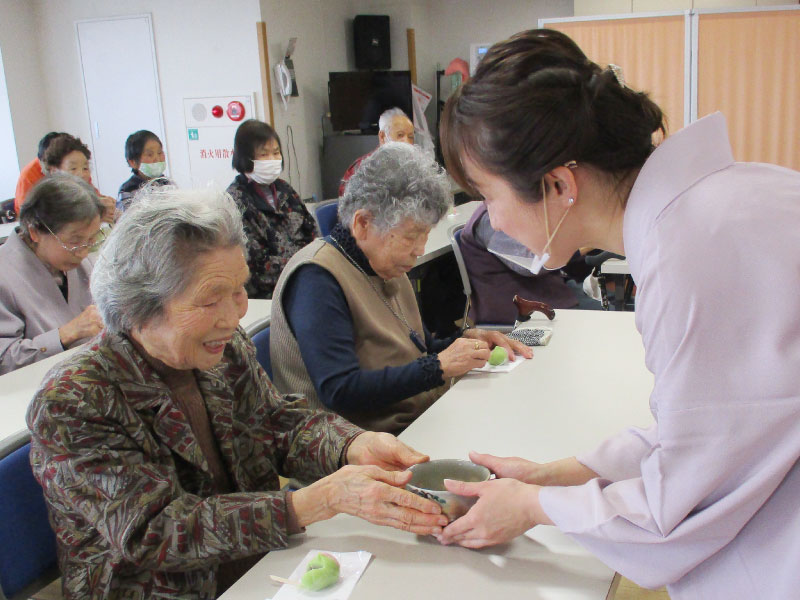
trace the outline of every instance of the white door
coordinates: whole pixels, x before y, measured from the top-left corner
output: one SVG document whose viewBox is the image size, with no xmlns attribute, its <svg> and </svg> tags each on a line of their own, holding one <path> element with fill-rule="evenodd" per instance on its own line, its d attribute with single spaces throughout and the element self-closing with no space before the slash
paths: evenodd
<svg viewBox="0 0 800 600">
<path fill-rule="evenodd" d="M 124 148 L 127 136 L 138 130 L 147 129 L 159 136 L 166 149 L 157 68 L 150 14 L 109 19 L 82 21 L 76 23 L 79 48 L 91 134 L 92 157 L 96 179 L 93 183 L 102 193 L 116 197 L 120 185 L 130 177 L 130 170 L 125 159 Z"/>
</svg>

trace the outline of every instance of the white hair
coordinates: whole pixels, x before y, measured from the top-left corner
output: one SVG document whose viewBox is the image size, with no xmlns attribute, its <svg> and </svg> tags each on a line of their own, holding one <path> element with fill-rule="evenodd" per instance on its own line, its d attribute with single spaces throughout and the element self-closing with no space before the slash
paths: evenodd
<svg viewBox="0 0 800 600">
<path fill-rule="evenodd" d="M 163 314 L 165 304 L 184 290 L 191 280 L 193 267 L 198 256 L 215 249 L 240 246 L 246 254 L 246 238 L 237 206 L 228 194 L 219 190 L 180 190 L 171 186 L 145 186 L 140 190 L 131 206 L 116 225 L 101 249 L 91 277 L 92 296 L 107 329 L 112 332 L 130 331 Z"/>
<path fill-rule="evenodd" d="M 399 225 L 408 218 L 427 225 L 434 225 L 446 214 L 452 204 L 452 197 L 446 173 L 435 161 L 433 156 L 409 144 L 397 142 L 389 142 L 381 146 L 362 162 L 350 179 L 338 205 L 339 220 L 346 228 L 351 229 L 356 210 L 365 209 L 371 213 L 375 225 L 382 233 Z"/>
<path fill-rule="evenodd" d="M 395 107 L 385 111 L 380 115 L 378 123 L 379 125 L 379 131 L 383 132 L 388 136 L 390 127 L 395 117 L 403 117 L 408 119 L 408 117 L 402 109 Z"/>
</svg>

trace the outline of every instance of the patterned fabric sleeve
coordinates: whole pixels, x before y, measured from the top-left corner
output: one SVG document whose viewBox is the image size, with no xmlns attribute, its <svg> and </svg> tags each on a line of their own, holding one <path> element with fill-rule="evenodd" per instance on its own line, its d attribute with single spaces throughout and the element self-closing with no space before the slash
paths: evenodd
<svg viewBox="0 0 800 600">
<path fill-rule="evenodd" d="M 133 434 L 117 424 L 126 420 L 122 403 L 108 402 L 111 390 L 107 384 L 92 380 L 89 372 L 75 378 L 68 372 L 48 383 L 35 398 L 29 420 L 34 442 L 30 456 L 34 473 L 42 485 L 51 507 L 60 515 L 56 519 L 56 534 L 68 543 L 92 526 L 104 540 L 86 540 L 82 547 L 89 557 L 110 549 L 116 562 L 130 562 L 144 569 L 185 571 L 205 567 L 286 546 L 287 541 L 285 492 L 236 493 L 203 497 L 185 492 L 179 484 L 173 461 L 153 458 L 159 448 L 146 448 L 150 436 Z"/>
<path fill-rule="evenodd" d="M 263 406 L 266 413 L 253 420 L 266 424 L 264 434 L 274 436 L 274 450 L 281 474 L 287 477 L 293 477 L 306 481 L 318 479 L 336 471 L 344 462 L 342 454 L 353 438 L 364 431 L 360 428 L 339 416 L 329 412 L 309 409 L 304 396 L 297 394 L 280 395 L 256 360 L 254 346 L 244 334 L 242 338 L 245 363 L 249 365 L 248 371 L 255 374 L 256 396 L 267 399 Z"/>
</svg>

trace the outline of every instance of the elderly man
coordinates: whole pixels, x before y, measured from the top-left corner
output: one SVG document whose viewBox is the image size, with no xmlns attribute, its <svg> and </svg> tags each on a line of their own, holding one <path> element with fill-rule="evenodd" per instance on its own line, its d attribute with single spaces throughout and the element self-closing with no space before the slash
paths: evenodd
<svg viewBox="0 0 800 600">
<path fill-rule="evenodd" d="M 69 598 L 214 598 L 268 550 L 287 547 L 289 536 L 307 525 L 343 512 L 420 534 L 436 534 L 447 521 L 437 504 L 401 489 L 411 476 L 406 467 L 428 459 L 389 435 L 366 432 L 334 414 L 310 410 L 302 398 L 279 395 L 256 360 L 254 347 L 238 324 L 247 309 L 245 239 L 239 211 L 228 195 L 210 190 L 179 191 L 165 187 L 143 191 L 114 230 L 99 255 L 90 286 L 106 331 L 49 373 L 31 403 L 27 418 L 32 435 L 31 459 L 33 471 L 42 486 L 57 540 L 64 595 Z M 314 482 L 295 492 L 279 490 L 278 474 Z"/>
<path fill-rule="evenodd" d="M 399 108 L 392 108 L 383 112 L 379 118 L 379 147 L 390 141 L 407 143 L 413 145 L 414 143 L 414 127 L 412 122 L 404 112 Z M 358 167 L 372 152 L 357 158 L 348 168 L 342 177 L 338 191 L 339 197 L 343 196 L 345 187 L 347 183 Z"/>
</svg>

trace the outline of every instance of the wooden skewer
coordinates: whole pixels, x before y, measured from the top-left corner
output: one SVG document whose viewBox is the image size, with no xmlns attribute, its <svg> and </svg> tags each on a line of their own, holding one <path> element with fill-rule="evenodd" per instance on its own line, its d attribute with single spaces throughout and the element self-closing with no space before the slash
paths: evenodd
<svg viewBox="0 0 800 600">
<path fill-rule="evenodd" d="M 270 578 L 274 581 L 279 583 L 292 585 L 296 586 L 300 586 L 300 582 L 298 581 L 288 579 L 274 575 L 270 575 Z"/>
</svg>

